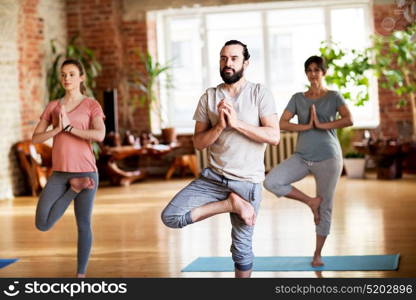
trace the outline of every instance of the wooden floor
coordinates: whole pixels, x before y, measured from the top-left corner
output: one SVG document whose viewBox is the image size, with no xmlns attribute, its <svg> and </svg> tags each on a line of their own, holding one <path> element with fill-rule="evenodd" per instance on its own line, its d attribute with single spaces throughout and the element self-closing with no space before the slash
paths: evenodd
<svg viewBox="0 0 416 300">
<path fill-rule="evenodd" d="M 229 256 L 230 234 L 229 216 L 223 214 L 179 230 L 166 228 L 159 219 L 161 211 L 175 193 L 187 184 L 191 178 L 166 181 L 152 179 L 126 187 L 101 187 L 98 192 L 93 213 L 94 241 L 88 271 L 88 277 L 234 277 L 231 272 L 206 273 L 180 273 L 182 268 L 199 256 Z M 254 272 L 252 277 L 416 277 L 416 176 L 407 176 L 402 180 L 383 181 L 370 174 L 366 180 L 355 180 L 342 177 L 336 192 L 332 232 L 324 249 L 324 255 L 342 255 L 401 254 L 400 266 L 398 271 L 338 272 Z M 50 232 L 38 232 L 34 226 L 34 214 L 37 199 L 32 197 L 20 197 L 13 200 L 0 202 L 0 258 L 19 258 L 19 261 L 0 270 L 0 277 L 73 277 L 76 266 L 76 230 L 72 206 Z M 265 190 L 264 196 L 255 231 L 254 242 L 254 251 L 257 256 L 310 256 L 314 248 L 314 228 L 310 211 L 301 203 L 284 198 L 278 199 Z M 295 186 L 310 194 L 315 192 L 313 177 L 308 177 Z"/>
</svg>

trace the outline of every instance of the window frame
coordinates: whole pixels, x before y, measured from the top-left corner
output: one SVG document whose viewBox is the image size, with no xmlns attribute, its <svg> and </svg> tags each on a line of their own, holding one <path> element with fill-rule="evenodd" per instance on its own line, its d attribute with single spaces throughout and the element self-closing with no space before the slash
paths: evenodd
<svg viewBox="0 0 416 300">
<path fill-rule="evenodd" d="M 206 18 L 208 14 L 233 13 L 252 11 L 260 12 L 262 21 L 261 38 L 263 45 L 264 84 L 269 87 L 271 83 L 269 32 L 267 16 L 267 12 L 271 10 L 305 8 L 319 8 L 323 9 L 324 18 L 325 36 L 328 41 L 332 32 L 331 23 L 331 10 L 336 9 L 355 8 L 359 7 L 364 9 L 365 36 L 370 36 L 374 31 L 374 26 L 372 6 L 372 0 L 335 0 L 305 1 L 286 1 L 246 4 L 241 4 L 205 7 L 190 7 L 152 11 L 147 13 L 147 17 L 156 21 L 157 39 L 157 46 L 158 56 L 161 63 L 165 63 L 168 59 L 170 52 L 169 46 L 170 36 L 168 28 L 168 22 L 169 18 L 187 18 L 196 16 L 200 18 L 200 27 L 199 32 L 201 40 L 201 65 L 203 66 L 200 73 L 203 84 L 209 84 L 211 77 L 209 70 L 209 56 L 208 58 L 209 47 L 205 46 L 208 41 Z M 369 92 L 371 109 L 374 116 L 373 121 L 365 122 L 354 126 L 354 128 L 375 128 L 380 124 L 377 80 L 374 76 L 370 76 L 370 87 Z M 169 101 L 169 92 L 162 88 L 160 92 L 161 100 L 161 105 L 167 106 L 167 115 L 170 120 L 174 110 L 173 104 Z M 189 116 L 190 126 L 185 128 L 183 127 L 176 127 L 177 132 L 183 134 L 189 134 L 194 132 L 192 116 Z M 204 91 L 209 86 L 202 86 L 201 95 Z M 195 108 L 199 98 L 195 99 Z M 367 42 L 369 47 L 370 40 L 367 38 Z"/>
</svg>

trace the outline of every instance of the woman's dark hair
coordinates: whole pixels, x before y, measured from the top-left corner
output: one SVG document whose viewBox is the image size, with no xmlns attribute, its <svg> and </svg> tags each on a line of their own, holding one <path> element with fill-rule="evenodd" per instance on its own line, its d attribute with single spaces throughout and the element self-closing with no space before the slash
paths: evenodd
<svg viewBox="0 0 416 300">
<path fill-rule="evenodd" d="M 318 67 L 319 68 L 323 71 L 324 75 L 326 73 L 327 69 L 326 63 L 324 59 L 325 58 L 323 58 L 319 56 L 311 56 L 306 60 L 304 64 L 305 72 L 306 72 L 310 64 L 311 65 L 312 63 L 316 63 Z"/>
<path fill-rule="evenodd" d="M 83 66 L 80 61 L 77 60 L 72 58 L 68 58 L 62 63 L 61 68 L 61 69 L 66 65 L 73 65 L 77 67 L 81 76 L 85 74 Z M 83 81 L 80 84 L 80 89 L 81 93 L 85 95 L 86 93 L 86 88 Z"/>
<path fill-rule="evenodd" d="M 244 61 L 247 61 L 250 57 L 249 51 L 248 50 L 247 45 L 237 40 L 230 40 L 226 42 L 223 47 L 231 45 L 239 45 L 243 47 L 243 53 Z"/>
</svg>

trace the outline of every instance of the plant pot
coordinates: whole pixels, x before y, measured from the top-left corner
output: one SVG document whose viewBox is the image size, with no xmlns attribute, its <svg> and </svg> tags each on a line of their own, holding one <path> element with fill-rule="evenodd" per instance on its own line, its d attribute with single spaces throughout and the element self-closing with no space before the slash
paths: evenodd
<svg viewBox="0 0 416 300">
<path fill-rule="evenodd" d="M 169 144 L 178 142 L 177 141 L 177 137 L 175 128 L 171 127 L 167 128 L 162 128 L 162 139 L 164 144 Z"/>
<path fill-rule="evenodd" d="M 405 153 L 403 160 L 403 169 L 406 173 L 415 174 L 416 174 L 416 142 L 413 141 L 408 143 L 404 145 L 403 149 Z"/>
<path fill-rule="evenodd" d="M 344 164 L 346 172 L 347 177 L 350 178 L 364 178 L 365 172 L 366 161 L 365 158 L 344 158 Z"/>
<path fill-rule="evenodd" d="M 380 158 L 379 157 L 377 168 L 377 178 L 380 179 L 398 179 L 402 177 L 402 157 L 398 155 L 399 156 L 387 156 Z"/>
</svg>

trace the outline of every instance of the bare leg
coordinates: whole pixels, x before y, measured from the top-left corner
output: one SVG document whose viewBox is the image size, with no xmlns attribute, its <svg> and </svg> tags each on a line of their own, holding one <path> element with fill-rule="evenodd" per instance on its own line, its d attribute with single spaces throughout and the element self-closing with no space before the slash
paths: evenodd
<svg viewBox="0 0 416 300">
<path fill-rule="evenodd" d="M 234 213 L 240 216 L 240 218 L 244 221 L 246 225 L 253 226 L 255 223 L 255 212 L 253 206 L 248 202 L 234 193 L 230 193 L 229 197 L 223 201 L 212 202 L 199 207 L 195 208 L 191 210 L 191 218 L 193 222 L 197 222 L 217 214 L 224 213 Z"/>
<path fill-rule="evenodd" d="M 77 193 L 81 192 L 82 190 L 86 188 L 89 189 L 93 189 L 95 185 L 94 180 L 89 177 L 79 177 L 77 178 L 73 178 L 69 180 L 71 187 L 71 189 L 75 191 Z"/>
<path fill-rule="evenodd" d="M 323 266 L 324 264 L 321 259 L 321 252 L 323 247 L 326 240 L 326 236 L 316 235 L 316 248 L 314 254 L 313 259 L 311 263 L 312 267 L 316 267 Z"/>
<path fill-rule="evenodd" d="M 243 271 L 236 269 L 235 270 L 235 278 L 250 278 L 251 276 L 252 270 Z"/>
<path fill-rule="evenodd" d="M 299 190 L 294 187 L 292 187 L 292 189 L 289 193 L 285 195 L 285 197 L 297 200 L 302 202 L 309 206 L 311 208 L 314 218 L 314 222 L 316 225 L 320 223 L 319 207 L 322 201 L 322 197 L 315 197 L 313 198 L 308 196 Z"/>
</svg>

